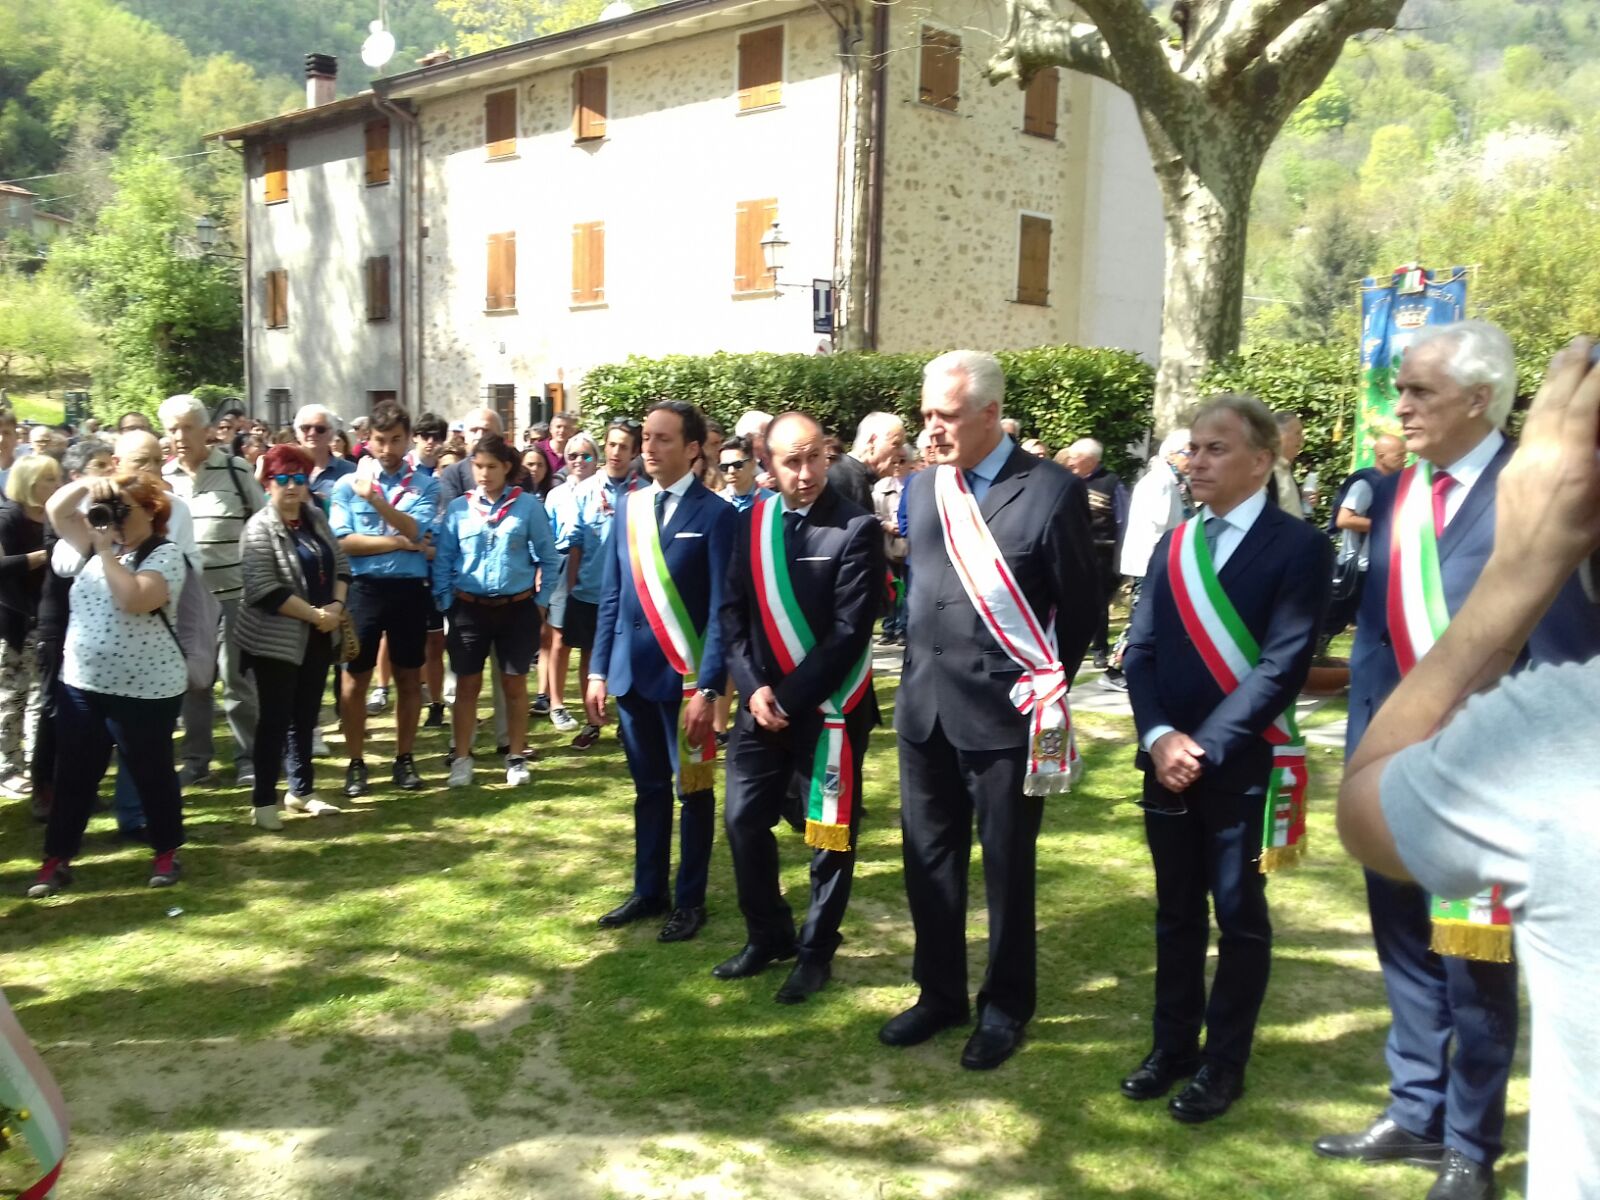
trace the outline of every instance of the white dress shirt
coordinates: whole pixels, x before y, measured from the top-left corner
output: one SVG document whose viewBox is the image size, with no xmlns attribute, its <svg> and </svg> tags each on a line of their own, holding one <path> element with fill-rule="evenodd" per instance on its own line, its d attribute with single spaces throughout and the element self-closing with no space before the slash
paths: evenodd
<svg viewBox="0 0 1600 1200">
<path fill-rule="evenodd" d="M 694 481 L 695 475 L 691 470 L 669 487 L 664 488 L 657 482 L 653 482 L 648 490 L 651 495 L 652 507 L 656 502 L 655 497 L 664 491 L 667 497 L 662 508 L 660 523 L 663 529 L 671 522 L 680 501 Z"/>
<path fill-rule="evenodd" d="M 1462 506 L 1468 493 L 1485 471 L 1506 440 L 1500 430 L 1492 430 L 1479 444 L 1455 462 L 1445 466 L 1436 466 L 1435 472 L 1444 471 L 1453 477 L 1456 483 L 1445 495 L 1445 525 L 1454 518 Z"/>
</svg>

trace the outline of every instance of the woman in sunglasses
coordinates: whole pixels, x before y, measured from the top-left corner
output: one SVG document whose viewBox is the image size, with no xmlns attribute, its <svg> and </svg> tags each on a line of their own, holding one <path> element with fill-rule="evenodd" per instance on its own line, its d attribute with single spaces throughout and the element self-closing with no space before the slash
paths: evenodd
<svg viewBox="0 0 1600 1200">
<path fill-rule="evenodd" d="M 289 785 L 282 806 L 315 816 L 340 810 L 314 796 L 311 746 L 330 665 L 334 662 L 350 576 L 348 561 L 307 485 L 314 466 L 310 453 L 296 445 L 273 446 L 261 459 L 269 504 L 250 518 L 242 535 L 244 595 L 233 634 L 242 653 L 244 667 L 254 675 L 259 697 L 256 775 L 253 790 L 253 824 L 274 832 L 282 828 L 277 795 L 278 774 L 287 754 Z"/>
</svg>

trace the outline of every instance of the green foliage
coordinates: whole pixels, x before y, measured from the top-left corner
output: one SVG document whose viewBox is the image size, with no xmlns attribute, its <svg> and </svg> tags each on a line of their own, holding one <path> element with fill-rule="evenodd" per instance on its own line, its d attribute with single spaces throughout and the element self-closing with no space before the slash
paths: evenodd
<svg viewBox="0 0 1600 1200">
<path fill-rule="evenodd" d="M 1356 226 L 1346 209 L 1335 205 L 1324 211 L 1309 232 L 1309 243 L 1295 276 L 1296 297 L 1288 306 L 1289 336 L 1299 341 L 1325 341 L 1334 339 L 1339 331 L 1355 332 L 1351 319 L 1355 283 L 1370 271 L 1375 246 L 1370 234 Z"/>
<path fill-rule="evenodd" d="M 707 357 L 630 358 L 627 362 L 597 366 L 585 376 L 582 395 L 588 412 L 638 416 L 656 399 L 690 400 L 731 429 L 743 412 L 755 409 L 775 414 L 792 408 L 806 411 L 847 440 L 864 414 L 879 410 L 898 413 L 912 430 L 918 427 L 922 368 L 935 354 L 846 353 L 834 355 L 718 354 Z M 1106 464 L 1126 477 L 1140 465 L 1124 448 L 1141 440 L 1150 427 L 1154 372 L 1138 356 L 1122 351 L 1064 346 L 1052 346 L 998 353 L 1007 376 L 1005 412 L 1021 421 L 1025 432 L 1057 449 L 1082 436 L 1093 436 L 1106 446 Z"/>
<path fill-rule="evenodd" d="M 449 21 L 455 32 L 455 46 L 459 53 L 470 54 L 572 28 L 595 21 L 608 0 L 435 0 L 438 13 Z M 634 1 L 634 8 L 650 7 L 654 0 Z"/>
<path fill-rule="evenodd" d="M 1321 134 L 1344 128 L 1350 121 L 1353 109 L 1350 98 L 1341 82 L 1335 78 L 1329 78 L 1299 106 L 1288 123 L 1287 128 L 1296 134 Z"/>
<path fill-rule="evenodd" d="M 70 289 L 62 281 L 44 272 L 29 276 L 0 271 L 0 386 L 14 386 L 23 378 L 34 380 L 46 387 L 52 387 L 64 370 L 85 365 L 94 345 L 91 332 Z"/>
</svg>

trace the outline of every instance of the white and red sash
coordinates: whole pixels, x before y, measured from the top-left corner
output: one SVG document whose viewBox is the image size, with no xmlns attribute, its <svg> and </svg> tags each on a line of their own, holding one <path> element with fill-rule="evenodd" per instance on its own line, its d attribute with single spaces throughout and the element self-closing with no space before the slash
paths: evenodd
<svg viewBox="0 0 1600 1200">
<path fill-rule="evenodd" d="M 1032 610 L 989 529 L 960 469 L 945 464 L 935 469 L 935 500 L 947 553 L 974 610 L 1002 650 L 1024 670 L 1009 699 L 1029 720 L 1029 763 L 1023 791 L 1030 796 L 1068 792 L 1081 771 L 1067 695 L 1071 677 L 1059 659 L 1053 627 L 1047 628 Z"/>
</svg>

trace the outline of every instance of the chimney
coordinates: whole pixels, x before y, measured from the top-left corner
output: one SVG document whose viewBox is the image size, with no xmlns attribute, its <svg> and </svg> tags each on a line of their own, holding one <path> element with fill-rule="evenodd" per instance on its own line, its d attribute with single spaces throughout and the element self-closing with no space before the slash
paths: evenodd
<svg viewBox="0 0 1600 1200">
<path fill-rule="evenodd" d="M 337 60 L 334 56 L 314 53 L 305 55 L 306 73 L 306 108 L 314 108 L 333 102 L 336 96 Z"/>
<path fill-rule="evenodd" d="M 417 59 L 417 64 L 422 67 L 428 67 L 451 61 L 453 56 L 447 48 L 441 47 Z"/>
</svg>

